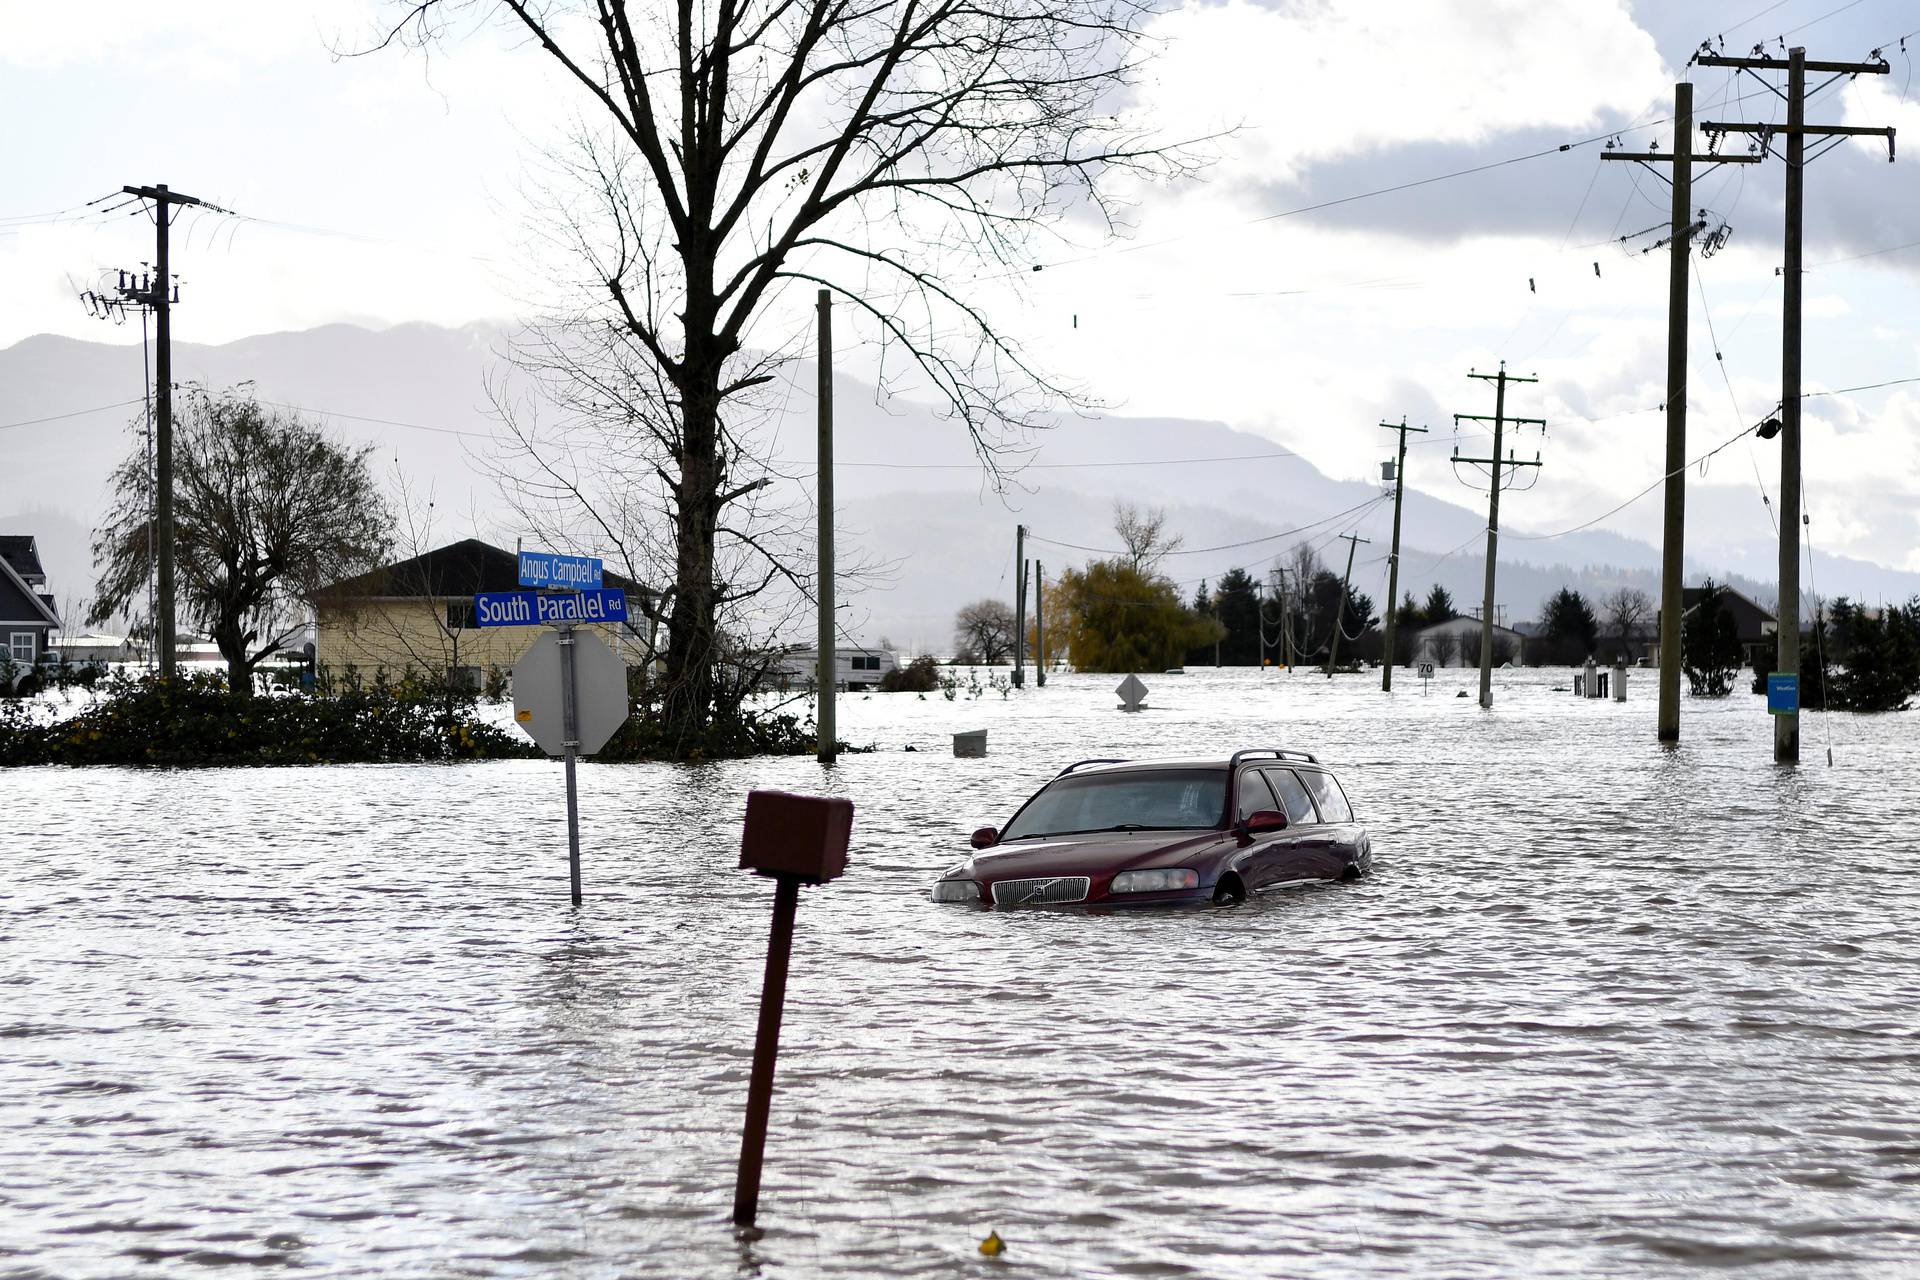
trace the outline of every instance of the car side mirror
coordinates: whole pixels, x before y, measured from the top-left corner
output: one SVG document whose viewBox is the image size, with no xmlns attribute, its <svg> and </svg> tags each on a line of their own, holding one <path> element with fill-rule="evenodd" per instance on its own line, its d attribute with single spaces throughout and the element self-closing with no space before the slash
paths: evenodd
<svg viewBox="0 0 1920 1280">
<path fill-rule="evenodd" d="M 1286 815 L 1280 811 L 1267 810 L 1254 812 L 1243 823 L 1243 831 L 1250 836 L 1275 833 L 1286 829 L 1288 822 Z"/>
<path fill-rule="evenodd" d="M 997 828 L 990 826 L 985 826 L 973 831 L 971 838 L 971 846 L 976 849 L 990 848 L 998 842 L 999 834 Z"/>
</svg>

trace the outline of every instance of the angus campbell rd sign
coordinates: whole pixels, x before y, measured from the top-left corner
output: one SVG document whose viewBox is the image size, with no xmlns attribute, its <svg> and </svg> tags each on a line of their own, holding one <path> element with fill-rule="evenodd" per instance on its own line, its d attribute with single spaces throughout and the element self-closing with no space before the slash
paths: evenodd
<svg viewBox="0 0 1920 1280">
<path fill-rule="evenodd" d="M 555 590 L 577 590 L 600 589 L 603 585 L 603 561 L 597 558 L 538 551 L 522 551 L 518 552 L 518 581 L 522 587 Z"/>
</svg>

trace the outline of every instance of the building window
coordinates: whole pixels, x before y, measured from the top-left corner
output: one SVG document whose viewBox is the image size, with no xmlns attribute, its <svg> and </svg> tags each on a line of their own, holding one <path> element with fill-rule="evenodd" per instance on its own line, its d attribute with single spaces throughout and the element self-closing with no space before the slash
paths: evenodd
<svg viewBox="0 0 1920 1280">
<path fill-rule="evenodd" d="M 473 600 L 458 600 L 448 602 L 446 606 L 446 622 L 448 630 L 457 631 L 475 628 L 476 622 Z"/>
<path fill-rule="evenodd" d="M 35 644 L 34 633 L 30 631 L 16 631 L 9 634 L 9 654 L 13 661 L 24 663 L 32 663 L 35 655 Z"/>
<path fill-rule="evenodd" d="M 858 670 L 878 671 L 881 667 L 880 660 L 877 655 L 864 655 L 856 654 L 851 657 L 851 670 Z"/>
</svg>

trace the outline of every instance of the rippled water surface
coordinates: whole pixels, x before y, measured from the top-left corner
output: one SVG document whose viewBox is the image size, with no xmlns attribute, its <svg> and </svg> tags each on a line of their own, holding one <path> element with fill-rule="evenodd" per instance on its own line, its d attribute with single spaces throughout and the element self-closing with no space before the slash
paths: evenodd
<svg viewBox="0 0 1920 1280">
<path fill-rule="evenodd" d="M 211 1274 L 238 1263 L 287 1264 L 313 1275 L 601 1277 L 1022 1274 L 1051 1276 L 1912 1275 L 1920 1270 L 1919 885 L 1920 715 L 1805 721 L 1806 764 L 1776 769 L 1761 699 L 1687 704 L 1683 746 L 1655 748 L 1650 675 L 1624 706 L 1552 692 L 1565 673 L 1503 673 L 1492 714 L 1455 695 L 1467 674 L 1382 695 L 1374 678 L 1247 673 L 1154 677 L 1146 713 L 1116 712 L 1108 678 L 1063 677 L 1010 699 L 879 696 L 842 702 L 843 735 L 881 748 L 824 770 L 810 759 L 581 769 L 587 904 L 567 906 L 560 771 L 547 763 L 182 772 L 23 770 L 0 774 L 12 841 L 0 878 L 0 1275 L 80 1277 Z M 928 882 L 1068 759 L 1279 743 L 1310 748 L 1335 765 L 1376 842 L 1372 880 L 1178 914 L 990 913 L 928 904 Z M 758 785 L 849 795 L 858 806 L 850 874 L 803 894 L 758 1242 L 739 1241 L 726 1223 L 773 886 L 734 869 L 745 791 Z M 988 727 L 989 758 L 953 760 L 950 733 Z M 974 1250 L 991 1227 L 1009 1243 L 995 1263 Z"/>
</svg>

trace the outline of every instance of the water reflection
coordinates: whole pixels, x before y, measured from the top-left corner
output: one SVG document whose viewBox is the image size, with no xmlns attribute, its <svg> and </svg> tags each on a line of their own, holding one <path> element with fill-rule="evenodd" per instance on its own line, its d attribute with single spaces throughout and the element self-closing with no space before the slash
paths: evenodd
<svg viewBox="0 0 1920 1280">
<path fill-rule="evenodd" d="M 1204 673 L 1149 678 L 1151 713 L 1117 714 L 1107 678 L 1063 678 L 1015 699 L 851 698 L 840 709 L 844 734 L 880 748 L 824 769 L 811 758 L 581 770 L 586 906 L 569 910 L 559 770 L 544 763 L 203 773 L 14 771 L 3 779 L 31 844 L 0 876 L 0 1273 L 84 1276 L 296 1263 L 310 1274 L 665 1276 L 943 1275 L 980 1264 L 975 1243 L 997 1228 L 1011 1264 L 1035 1275 L 1672 1274 L 1732 1266 L 1756 1274 L 1904 1275 L 1916 1248 L 1910 1191 L 1920 1171 L 1909 787 L 1920 766 L 1914 718 L 1833 719 L 1837 768 L 1824 766 L 1825 726 L 1806 726 L 1807 765 L 1776 770 L 1759 700 L 1686 705 L 1683 743 L 1657 748 L 1650 695 L 1623 706 L 1551 693 L 1552 677 L 1502 672 L 1491 716 L 1452 694 L 1469 676 L 1382 696 L 1373 682 Z M 1333 762 L 1374 835 L 1380 870 L 1370 881 L 1175 916 L 985 913 L 932 907 L 926 885 L 1065 760 L 1249 746 L 1306 746 Z M 760 1238 L 741 1239 L 726 1222 L 772 886 L 735 870 L 741 801 L 754 785 L 851 794 L 857 806 L 854 864 L 845 880 L 802 895 Z M 987 759 L 952 759 L 950 734 L 985 727 Z"/>
</svg>

